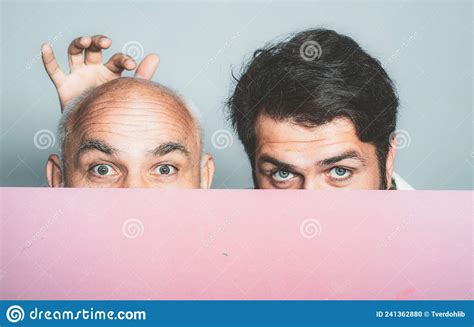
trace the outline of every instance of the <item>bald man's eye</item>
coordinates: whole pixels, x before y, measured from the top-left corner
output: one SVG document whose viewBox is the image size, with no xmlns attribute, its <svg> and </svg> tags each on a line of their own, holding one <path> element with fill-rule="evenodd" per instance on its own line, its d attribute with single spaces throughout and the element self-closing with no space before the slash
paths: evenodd
<svg viewBox="0 0 474 327">
<path fill-rule="evenodd" d="M 177 170 L 174 166 L 167 164 L 163 164 L 165 165 L 160 165 L 155 168 L 155 172 L 159 175 L 164 176 L 169 176 L 174 174 L 178 171 Z"/>
<path fill-rule="evenodd" d="M 343 167 L 333 167 L 329 172 L 330 177 L 336 180 L 343 180 L 347 179 L 352 176 L 352 172 L 348 169 Z"/>
<path fill-rule="evenodd" d="M 285 169 L 281 169 L 272 174 L 272 177 L 275 181 L 280 182 L 284 182 L 289 180 L 296 176 L 295 175 L 289 171 Z"/>
<path fill-rule="evenodd" d="M 101 177 L 105 177 L 115 175 L 116 173 L 114 169 L 111 165 L 103 164 L 100 164 L 96 165 L 91 168 L 91 172 L 95 175 Z"/>
</svg>

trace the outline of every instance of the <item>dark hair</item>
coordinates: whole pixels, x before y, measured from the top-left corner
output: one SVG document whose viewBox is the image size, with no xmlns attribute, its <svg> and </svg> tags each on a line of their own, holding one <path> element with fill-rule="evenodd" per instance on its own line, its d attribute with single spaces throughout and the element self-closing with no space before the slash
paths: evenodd
<svg viewBox="0 0 474 327">
<path fill-rule="evenodd" d="M 382 182 L 385 189 L 385 164 L 390 146 L 390 137 L 396 126 L 398 100 L 392 81 L 382 67 L 379 61 L 369 55 L 351 38 L 326 29 L 312 29 L 295 34 L 285 41 L 268 45 L 264 48 L 256 51 L 239 78 L 234 77 L 236 84 L 234 92 L 228 100 L 229 117 L 249 157 L 253 171 L 255 166 L 256 137 L 255 126 L 258 115 L 263 114 L 278 120 L 291 120 L 298 124 L 311 127 L 327 123 L 338 117 L 347 117 L 354 123 L 359 139 L 364 142 L 369 142 L 375 145 L 380 168 Z"/>
</svg>

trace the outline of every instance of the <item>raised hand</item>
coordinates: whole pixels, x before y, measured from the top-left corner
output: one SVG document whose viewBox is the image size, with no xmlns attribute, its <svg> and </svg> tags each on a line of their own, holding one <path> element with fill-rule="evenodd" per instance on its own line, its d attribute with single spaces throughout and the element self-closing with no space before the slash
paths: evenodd
<svg viewBox="0 0 474 327">
<path fill-rule="evenodd" d="M 51 46 L 47 44 L 43 44 L 41 49 L 44 66 L 48 74 L 55 86 L 58 93 L 62 112 L 69 101 L 89 88 L 96 87 L 113 79 L 120 77 L 124 70 L 132 70 L 136 68 L 135 77 L 146 79 L 151 79 L 159 64 L 159 57 L 155 54 L 147 55 L 142 61 L 138 67 L 134 59 L 129 56 L 122 53 L 117 53 L 112 56 L 107 63 L 102 64 L 102 50 L 108 49 L 112 45 L 112 40 L 102 35 L 97 35 L 90 37 L 80 37 L 73 40 L 69 46 L 68 51 L 69 65 L 70 71 L 69 75 L 65 74 L 60 67 L 57 62 Z"/>
</svg>

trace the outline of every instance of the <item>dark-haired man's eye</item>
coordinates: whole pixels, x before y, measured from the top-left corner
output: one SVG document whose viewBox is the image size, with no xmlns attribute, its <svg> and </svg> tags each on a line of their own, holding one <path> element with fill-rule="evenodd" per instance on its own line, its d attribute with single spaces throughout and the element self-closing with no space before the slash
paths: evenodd
<svg viewBox="0 0 474 327">
<path fill-rule="evenodd" d="M 276 172 L 272 174 L 272 178 L 275 180 L 279 182 L 281 182 L 289 180 L 294 177 L 294 174 L 285 169 L 281 169 Z"/>
<path fill-rule="evenodd" d="M 335 167 L 331 169 L 329 173 L 330 177 L 337 180 L 342 180 L 346 179 L 350 177 L 352 173 L 350 170 L 342 167 Z"/>
</svg>

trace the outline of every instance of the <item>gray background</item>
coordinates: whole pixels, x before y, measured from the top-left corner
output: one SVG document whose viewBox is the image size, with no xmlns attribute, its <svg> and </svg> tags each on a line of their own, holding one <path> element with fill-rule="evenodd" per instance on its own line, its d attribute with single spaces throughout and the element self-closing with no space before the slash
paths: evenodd
<svg viewBox="0 0 474 327">
<path fill-rule="evenodd" d="M 139 41 L 145 53 L 156 52 L 161 56 L 161 65 L 154 79 L 179 91 L 198 108 L 204 126 L 206 150 L 213 153 L 217 167 L 213 188 L 246 188 L 252 185 L 249 167 L 242 147 L 235 135 L 232 145 L 220 150 L 212 145 L 212 135 L 219 129 L 230 129 L 224 118 L 223 104 L 231 89 L 231 69 L 238 71 L 254 50 L 271 40 L 308 27 L 326 27 L 351 36 L 371 54 L 379 59 L 396 83 L 401 102 L 399 125 L 403 143 L 396 158 L 396 171 L 417 189 L 472 189 L 472 170 L 474 153 L 472 149 L 472 48 L 473 38 L 471 2 L 448 1 L 444 2 L 399 1 L 383 2 L 293 2 L 264 1 L 254 2 L 121 2 L 115 1 L 79 2 L 41 2 L 1 1 L 1 79 L 0 186 L 45 186 L 44 166 L 48 155 L 56 151 L 56 147 L 35 146 L 35 133 L 44 129 L 55 131 L 60 114 L 56 93 L 42 66 L 39 49 L 42 42 L 50 41 L 63 68 L 67 67 L 66 49 L 71 39 L 82 35 L 105 34 L 113 39 L 114 44 L 106 54 L 106 59 L 130 41 Z"/>
</svg>

